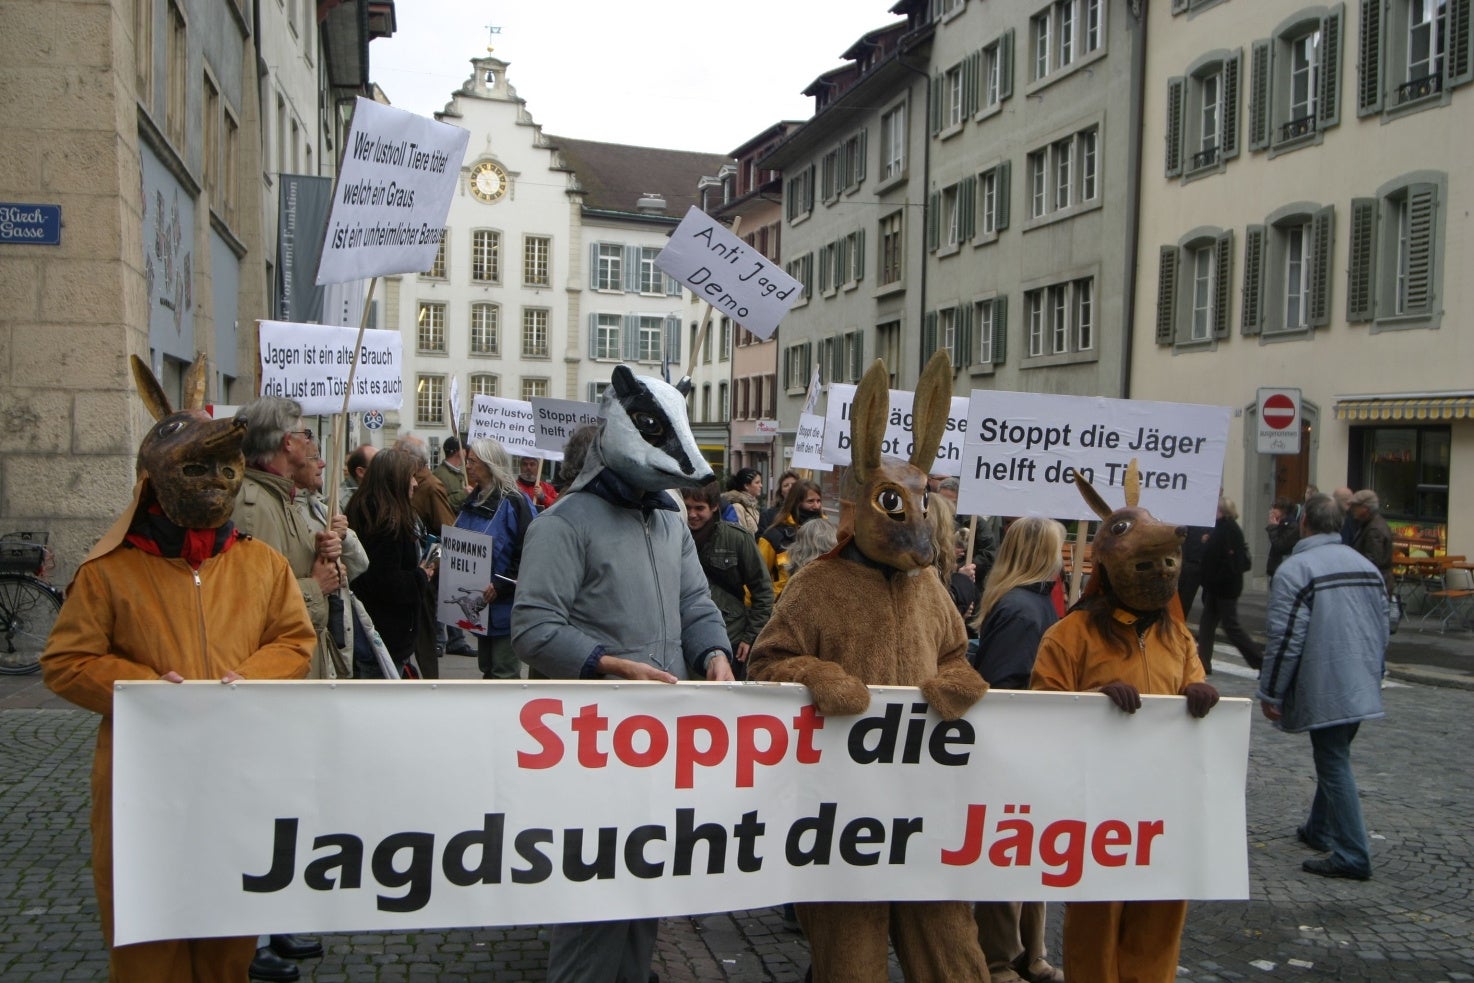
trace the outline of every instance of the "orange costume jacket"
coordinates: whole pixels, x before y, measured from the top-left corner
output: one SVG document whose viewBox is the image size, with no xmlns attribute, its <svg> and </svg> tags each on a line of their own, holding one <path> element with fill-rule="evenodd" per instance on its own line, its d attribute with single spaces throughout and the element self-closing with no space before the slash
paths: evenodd
<svg viewBox="0 0 1474 983">
<path fill-rule="evenodd" d="M 1031 680 L 1032 690 L 1080 692 L 1096 690 L 1109 683 L 1123 681 L 1135 686 L 1140 693 L 1154 695 L 1180 695 L 1188 684 L 1206 680 L 1197 655 L 1196 642 L 1184 623 L 1165 614 L 1161 624 L 1152 626 L 1139 642 L 1134 634 L 1135 615 L 1119 607 L 1113 613 L 1120 639 L 1131 646 L 1128 652 L 1116 638 L 1103 638 L 1084 609 L 1069 613 L 1046 632 L 1041 640 Z"/>
</svg>

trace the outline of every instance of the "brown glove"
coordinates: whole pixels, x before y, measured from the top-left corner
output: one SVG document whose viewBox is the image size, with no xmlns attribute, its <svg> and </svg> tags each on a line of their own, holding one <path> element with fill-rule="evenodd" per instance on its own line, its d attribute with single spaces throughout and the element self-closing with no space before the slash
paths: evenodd
<svg viewBox="0 0 1474 983">
<path fill-rule="evenodd" d="M 1188 712 L 1195 718 L 1201 718 L 1206 716 L 1219 700 L 1220 696 L 1216 688 L 1205 682 L 1197 682 L 1186 685 L 1182 694 L 1186 699 Z"/>
<path fill-rule="evenodd" d="M 956 720 L 965 715 L 969 708 L 981 698 L 988 688 L 988 684 L 974 671 L 969 670 L 966 676 L 941 674 L 932 677 L 922 682 L 919 688 L 926 701 L 946 721 Z"/>
<path fill-rule="evenodd" d="M 854 715 L 864 712 L 870 705 L 871 695 L 867 687 L 861 680 L 847 672 L 837 664 L 829 662 L 819 662 L 806 669 L 800 681 L 811 690 L 815 704 L 820 712 L 826 716 Z"/>
<path fill-rule="evenodd" d="M 1106 695 L 1123 711 L 1129 714 L 1133 714 L 1142 706 L 1139 691 L 1129 683 L 1121 681 L 1116 681 L 1100 687 L 1100 691 Z"/>
</svg>

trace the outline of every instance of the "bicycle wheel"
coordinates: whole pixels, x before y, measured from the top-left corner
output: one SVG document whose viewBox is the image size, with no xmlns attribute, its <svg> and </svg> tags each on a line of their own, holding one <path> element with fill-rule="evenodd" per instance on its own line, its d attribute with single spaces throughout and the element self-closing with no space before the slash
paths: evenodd
<svg viewBox="0 0 1474 983">
<path fill-rule="evenodd" d="M 39 660 L 56 619 L 62 602 L 61 592 L 32 576 L 18 574 L 0 575 L 0 674 L 13 675 L 29 674 L 40 670 Z"/>
</svg>

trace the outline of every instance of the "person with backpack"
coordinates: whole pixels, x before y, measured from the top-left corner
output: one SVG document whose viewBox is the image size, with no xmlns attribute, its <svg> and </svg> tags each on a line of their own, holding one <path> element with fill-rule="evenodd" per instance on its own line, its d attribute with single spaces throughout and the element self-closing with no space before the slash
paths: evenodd
<svg viewBox="0 0 1474 983">
<path fill-rule="evenodd" d="M 519 488 L 509 455 L 497 440 L 487 437 L 472 440 L 467 448 L 465 464 L 470 491 L 455 522 L 456 527 L 490 535 L 493 539 L 492 582 L 484 588 L 483 597 L 489 606 L 488 633 L 478 639 L 478 666 L 484 679 L 518 679 L 521 674 L 521 663 L 513 651 L 511 641 L 511 615 L 525 533 L 535 514 L 531 499 Z"/>
</svg>

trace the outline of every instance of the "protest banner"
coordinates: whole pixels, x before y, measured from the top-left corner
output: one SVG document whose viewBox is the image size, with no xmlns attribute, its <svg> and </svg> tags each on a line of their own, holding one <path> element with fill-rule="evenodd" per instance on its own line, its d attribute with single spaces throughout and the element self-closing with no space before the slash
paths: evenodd
<svg viewBox="0 0 1474 983">
<path fill-rule="evenodd" d="M 534 413 L 530 402 L 477 394 L 473 399 L 472 410 L 467 440 L 472 441 L 485 437 L 495 438 L 512 457 L 527 456 L 561 461 L 561 453 L 541 449 L 535 442 L 536 432 Z"/>
<path fill-rule="evenodd" d="M 452 375 L 449 382 L 447 398 L 452 430 L 452 433 L 458 437 L 463 432 L 460 423 L 460 396 L 457 376 Z"/>
<path fill-rule="evenodd" d="M 700 299 L 707 301 L 716 312 L 729 318 L 764 340 L 771 338 L 782 318 L 801 297 L 803 288 L 799 282 L 723 226 L 721 222 L 692 205 L 655 260 L 659 268 L 685 285 Z"/>
<path fill-rule="evenodd" d="M 1062 520 L 1096 518 L 1073 484 L 1074 473 L 1082 473 L 1113 507 L 1123 504 L 1123 496 L 1106 491 L 1122 485 L 1129 462 L 1136 458 L 1141 474 L 1142 506 L 1163 522 L 1212 527 L 1215 518 L 1229 427 L 1228 407 L 975 389 L 969 405 L 958 506 L 959 512 L 992 515 L 1043 515 Z"/>
<path fill-rule="evenodd" d="M 815 470 L 828 471 L 833 469 L 833 465 L 821 458 L 825 424 L 824 417 L 813 413 L 804 412 L 800 414 L 799 422 L 795 435 L 791 459 L 791 467 Z"/>
<path fill-rule="evenodd" d="M 850 410 L 856 389 L 856 385 L 832 383 L 828 386 L 823 443 L 823 459 L 833 465 L 848 466 L 851 462 L 850 441 L 851 437 Z M 947 426 L 940 443 L 936 460 L 927 473 L 958 476 L 961 470 L 968 403 L 967 397 L 954 397 L 951 401 Z M 882 447 L 883 455 L 908 460 L 912 451 L 913 437 L 911 430 L 914 393 L 908 391 L 890 390 L 890 414 Z"/>
<path fill-rule="evenodd" d="M 261 320 L 259 324 L 261 394 L 294 399 L 302 405 L 304 415 L 331 415 L 343 411 L 344 398 L 347 394 L 348 411 L 399 410 L 403 397 L 402 335 L 397 331 L 379 330 L 363 332 L 361 342 L 358 328 Z M 358 367 L 352 381 L 352 393 L 346 391 L 355 360 Z"/>
<path fill-rule="evenodd" d="M 114 693 L 114 841 L 116 945 L 159 939 L 284 932 L 405 931 L 430 927 L 549 923 L 740 909 L 815 900 L 1100 900 L 1245 898 L 1248 894 L 1245 788 L 1251 701 L 1224 699 L 1204 720 L 1190 718 L 1180 697 L 1146 697 L 1136 715 L 1123 715 L 1105 695 L 992 691 L 958 721 L 944 722 L 908 687 L 874 688 L 865 714 L 828 718 L 817 715 L 806 688 L 783 684 L 642 683 L 441 681 L 431 682 L 122 683 Z M 425 747 L 476 747 L 474 758 L 422 754 Z M 280 782 L 284 761 L 314 781 Z M 321 739 L 325 707 L 334 739 Z"/>
<path fill-rule="evenodd" d="M 317 285 L 391 274 L 425 272 L 433 264 L 468 143 L 469 131 L 358 97 L 344 150 L 316 278 Z"/>
<path fill-rule="evenodd" d="M 483 590 L 492 580 L 493 536 L 447 525 L 441 525 L 441 555 L 438 576 L 437 621 L 480 635 L 486 635 L 489 618 L 487 605 L 483 598 Z"/>
<path fill-rule="evenodd" d="M 586 424 L 596 424 L 599 420 L 599 404 L 589 402 L 536 397 L 530 400 L 534 417 L 536 447 L 560 455 L 573 431 Z"/>
</svg>

